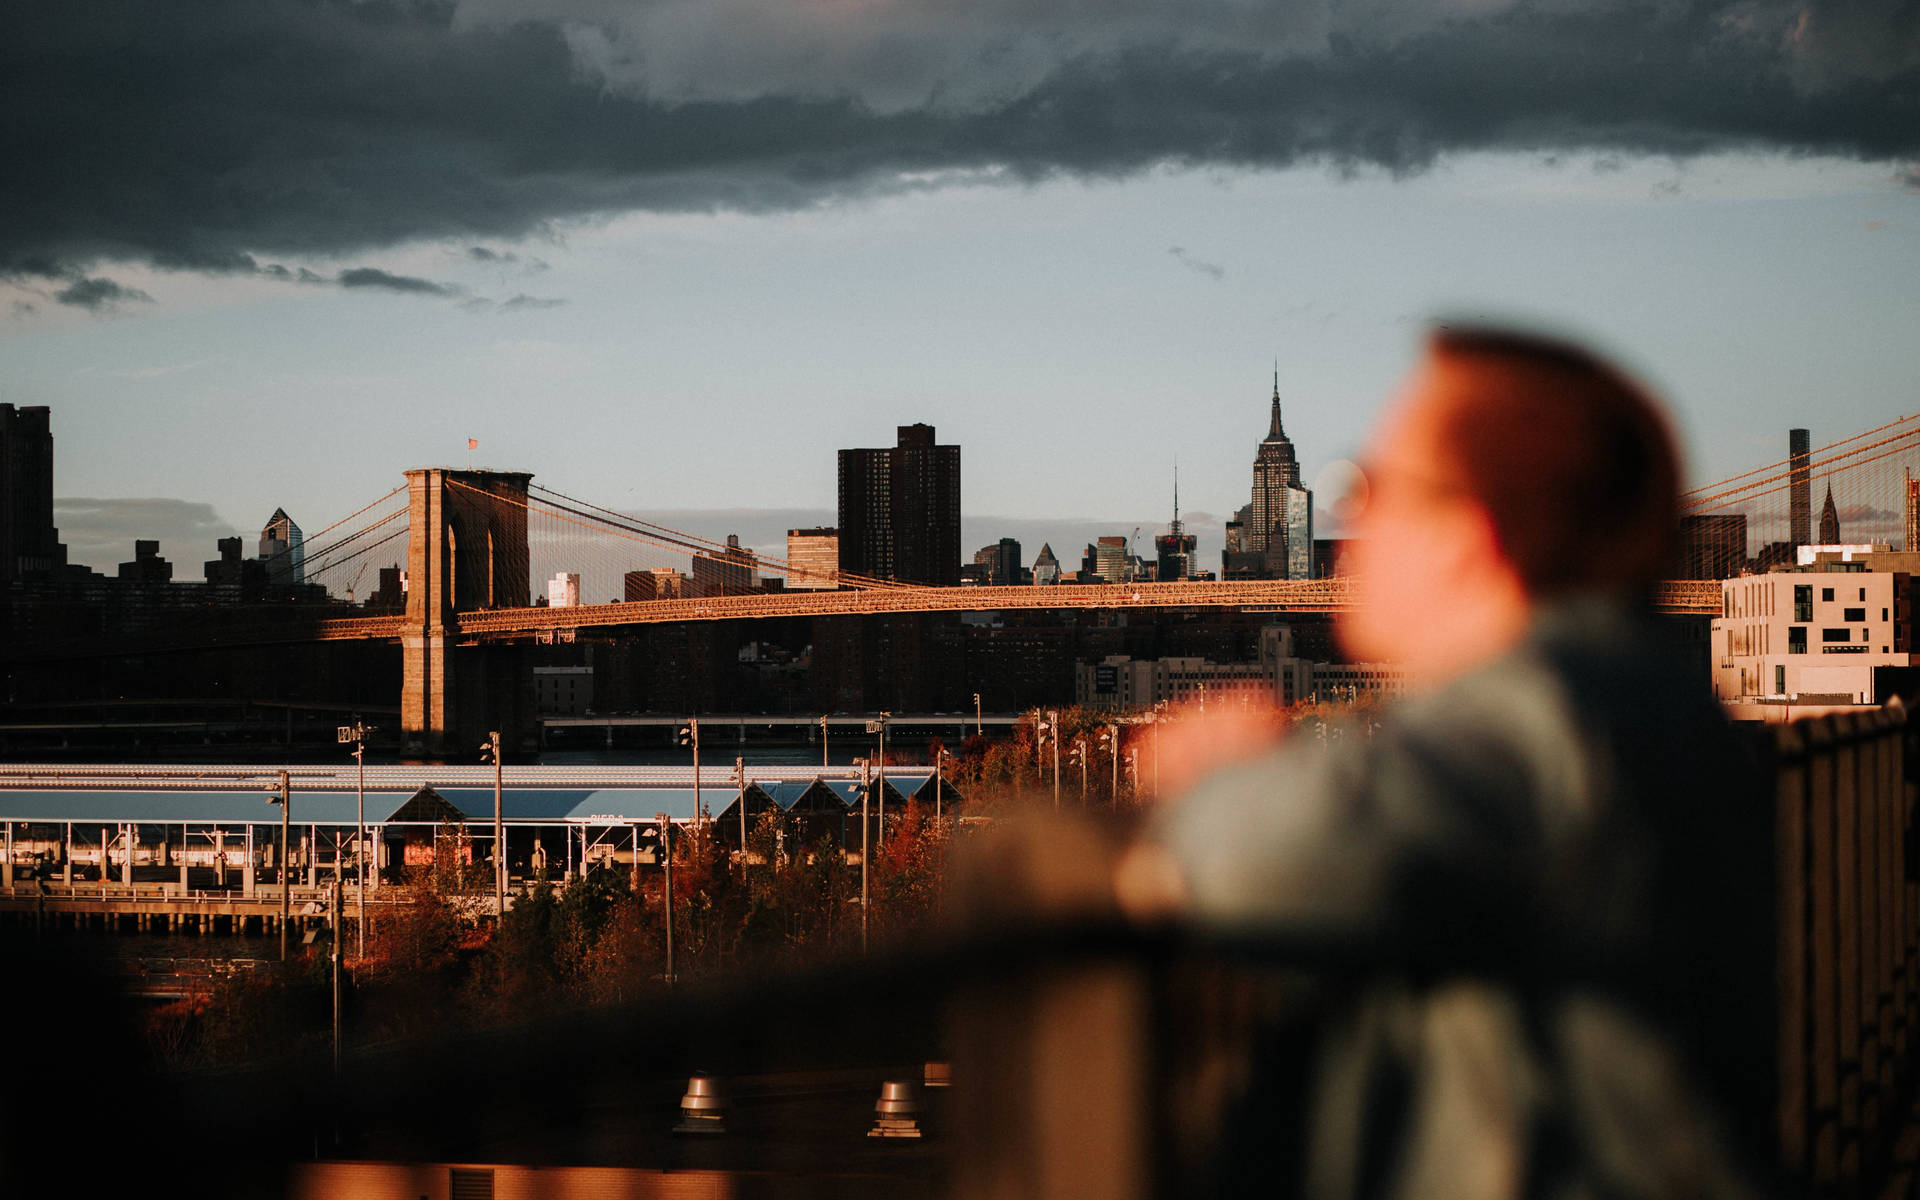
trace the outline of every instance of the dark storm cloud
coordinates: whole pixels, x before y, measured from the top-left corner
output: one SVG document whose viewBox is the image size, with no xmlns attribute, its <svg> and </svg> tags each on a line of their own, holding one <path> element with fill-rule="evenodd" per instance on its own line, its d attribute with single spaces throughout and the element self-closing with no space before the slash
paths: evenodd
<svg viewBox="0 0 1920 1200">
<path fill-rule="evenodd" d="M 207 272 L 296 273 L 256 263 L 255 255 L 330 257 L 422 238 L 514 239 L 566 217 L 629 210 L 778 209 L 975 170 L 1021 181 L 1065 172 L 1113 177 L 1164 163 L 1275 167 L 1304 161 L 1417 172 L 1449 152 L 1478 149 L 1688 154 L 1724 149 L 1774 149 L 1903 162 L 1920 154 L 1920 43 L 1911 0 L 1622 0 L 1246 3 L 1242 0 L 900 1 L 855 6 L 664 0 L 635 5 L 569 0 L 461 7 L 427 0 L 204 0 L 182 4 L 21 0 L 0 7 L 0 155 L 10 184 L 0 191 L 0 273 L 75 280 L 87 263 L 118 259 Z"/>
<path fill-rule="evenodd" d="M 55 293 L 54 299 L 61 304 L 97 311 L 113 308 L 128 302 L 151 302 L 151 296 L 139 289 L 126 286 L 105 277 L 84 277 L 76 279 L 66 287 Z"/>
<path fill-rule="evenodd" d="M 1207 276 L 1217 281 L 1223 279 L 1226 273 L 1224 266 L 1192 256 L 1183 246 L 1176 245 L 1169 247 L 1168 253 L 1188 269 Z"/>
<path fill-rule="evenodd" d="M 460 294 L 458 289 L 421 278 L 394 274 L 380 269 L 363 267 L 341 271 L 336 279 L 342 287 L 353 289 L 366 288 L 413 294 L 452 296 Z"/>
<path fill-rule="evenodd" d="M 162 555 L 174 561 L 176 581 L 200 579 L 202 563 L 217 556 L 216 540 L 239 533 L 208 504 L 173 498 L 55 498 L 53 516 L 72 561 L 113 575 L 119 562 L 132 560 L 135 539 L 160 540 Z M 243 544 L 243 551 L 251 556 L 256 547 Z"/>
</svg>

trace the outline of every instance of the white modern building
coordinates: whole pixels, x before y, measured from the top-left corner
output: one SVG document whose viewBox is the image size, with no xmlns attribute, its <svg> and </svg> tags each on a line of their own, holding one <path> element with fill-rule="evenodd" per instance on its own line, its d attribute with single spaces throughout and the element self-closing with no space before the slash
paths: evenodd
<svg viewBox="0 0 1920 1200">
<path fill-rule="evenodd" d="M 828 590 L 838 587 L 839 538 L 837 529 L 829 527 L 792 529 L 787 530 L 787 568 L 784 587 L 789 590 Z"/>
<path fill-rule="evenodd" d="M 1787 571 L 1737 577 L 1722 582 L 1722 614 L 1712 621 L 1710 640 L 1715 694 L 1724 703 L 1874 704 L 1877 700 L 1874 668 L 1911 666 L 1910 575 L 1895 572 L 1838 569 L 1819 571 Z"/>
<path fill-rule="evenodd" d="M 549 607 L 576 607 L 580 605 L 580 574 L 571 572 L 558 572 L 550 579 L 547 586 L 547 599 Z"/>
</svg>

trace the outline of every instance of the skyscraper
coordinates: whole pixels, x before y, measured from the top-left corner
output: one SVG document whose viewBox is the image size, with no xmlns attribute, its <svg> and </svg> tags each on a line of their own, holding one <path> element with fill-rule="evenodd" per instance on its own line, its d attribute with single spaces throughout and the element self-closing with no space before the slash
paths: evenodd
<svg viewBox="0 0 1920 1200">
<path fill-rule="evenodd" d="M 786 590 L 830 590 L 837 586 L 839 536 L 836 529 L 828 527 L 787 530 L 787 569 L 785 584 Z"/>
<path fill-rule="evenodd" d="M 986 583 L 997 586 L 1011 586 L 1025 582 L 1021 546 L 1017 539 L 1001 538 L 997 543 L 983 547 L 974 554 L 973 564 L 986 567 Z"/>
<path fill-rule="evenodd" d="M 1810 493 L 1810 451 L 1809 430 L 1793 428 L 1790 432 L 1790 522 L 1789 540 L 1796 546 L 1810 544 L 1812 539 L 1812 511 Z"/>
<path fill-rule="evenodd" d="M 1059 561 L 1051 550 L 1050 543 L 1044 543 L 1034 562 L 1032 570 L 1032 582 L 1036 585 L 1052 585 L 1058 583 L 1060 572 Z"/>
<path fill-rule="evenodd" d="M 725 549 L 719 552 L 700 551 L 691 556 L 690 573 L 697 594 L 703 596 L 744 595 L 758 588 L 757 559 L 752 552 L 741 545 L 737 534 L 728 534 Z"/>
<path fill-rule="evenodd" d="M 67 557 L 53 522 L 53 440 L 51 435 L 49 409 L 43 406 L 17 408 L 11 404 L 0 404 L 0 583 L 64 567 Z"/>
<path fill-rule="evenodd" d="M 1829 482 L 1821 514 L 1819 526 L 1819 545 L 1837 545 L 1841 543 L 1841 536 L 1839 520 L 1830 482 Z"/>
<path fill-rule="evenodd" d="M 1276 368 L 1271 404 L 1270 431 L 1256 451 L 1250 518 L 1241 531 L 1243 550 L 1263 556 L 1265 578 L 1306 579 L 1312 575 L 1312 495 L 1303 485 L 1294 449 L 1283 428 Z"/>
<path fill-rule="evenodd" d="M 1156 554 L 1156 579 L 1163 581 L 1184 580 L 1193 577 L 1193 561 L 1197 540 L 1195 536 L 1186 533 L 1179 514 L 1177 464 L 1175 466 L 1173 513 L 1168 532 L 1154 539 Z"/>
<path fill-rule="evenodd" d="M 259 558 L 266 562 L 270 582 L 276 585 L 304 583 L 303 535 L 300 529 L 282 508 L 277 508 L 261 532 L 259 547 Z"/>
<path fill-rule="evenodd" d="M 960 579 L 960 447 L 936 444 L 932 425 L 916 424 L 898 427 L 895 448 L 839 450 L 839 564 L 842 572 L 898 581 L 956 587 Z"/>
<path fill-rule="evenodd" d="M 1920 551 L 1920 479 L 1915 478 L 1909 469 L 1904 472 L 1905 482 L 1905 512 L 1903 549 L 1908 552 Z"/>
</svg>

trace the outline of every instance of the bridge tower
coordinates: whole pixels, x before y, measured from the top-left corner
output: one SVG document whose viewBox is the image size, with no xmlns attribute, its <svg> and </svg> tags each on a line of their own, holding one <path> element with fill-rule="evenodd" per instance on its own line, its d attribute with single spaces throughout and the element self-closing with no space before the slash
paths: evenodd
<svg viewBox="0 0 1920 1200">
<path fill-rule="evenodd" d="M 520 732 L 530 718 L 529 685 L 519 669 L 521 655 L 511 647 L 458 647 L 458 614 L 478 609 L 527 607 L 531 602 L 526 508 L 531 473 L 433 467 L 407 470 L 410 506 L 407 608 L 402 643 L 403 667 L 401 722 L 403 743 L 409 752 L 432 756 L 450 754 L 464 759 L 487 729 Z"/>
</svg>

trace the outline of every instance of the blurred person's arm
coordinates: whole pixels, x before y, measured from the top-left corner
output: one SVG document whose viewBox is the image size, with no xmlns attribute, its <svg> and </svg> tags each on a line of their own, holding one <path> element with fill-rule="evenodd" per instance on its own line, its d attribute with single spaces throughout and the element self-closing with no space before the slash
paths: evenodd
<svg viewBox="0 0 1920 1200">
<path fill-rule="evenodd" d="M 1181 916 L 1226 929 L 1300 928 L 1322 934 L 1468 936 L 1539 885 L 1541 838 L 1553 836 L 1534 798 L 1545 794 L 1572 799 L 1587 794 L 1586 755 L 1569 736 L 1573 727 L 1560 688 L 1529 660 L 1512 660 L 1407 705 L 1370 737 L 1351 726 L 1326 739 L 1297 737 L 1257 758 L 1222 765 L 1156 811 L 1115 874 L 1115 890 L 1124 909 L 1139 919 Z"/>
</svg>

